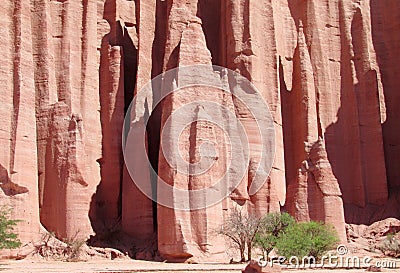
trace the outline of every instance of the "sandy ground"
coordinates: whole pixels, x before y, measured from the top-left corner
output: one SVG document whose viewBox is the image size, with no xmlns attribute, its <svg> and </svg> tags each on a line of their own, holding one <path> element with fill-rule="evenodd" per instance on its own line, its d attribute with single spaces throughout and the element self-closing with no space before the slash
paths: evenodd
<svg viewBox="0 0 400 273">
<path fill-rule="evenodd" d="M 49 261 L 43 262 L 22 260 L 20 261 L 2 261 L 0 264 L 0 272 L 71 272 L 160 272 L 164 273 L 171 272 L 195 272 L 199 271 L 204 273 L 207 272 L 217 272 L 221 273 L 240 272 L 246 265 L 237 264 L 233 265 L 227 264 L 183 264 L 161 263 L 138 261 L 128 261 L 130 260 L 114 261 L 107 260 L 84 262 L 59 262 Z"/>
<path fill-rule="evenodd" d="M 183 264 L 161 263 L 140 261 L 128 260 L 122 260 L 116 261 L 104 260 L 84 262 L 61 262 L 47 261 L 43 262 L 35 260 L 23 260 L 19 261 L 0 261 L 0 272 L 32 272 L 36 273 L 41 272 L 121 272 L 158 272 L 162 273 L 177 272 L 200 272 L 205 273 L 209 272 L 228 273 L 240 272 L 246 266 L 242 264 Z M 290 272 L 313 273 L 319 272 L 336 273 L 351 273 L 366 272 L 365 269 L 350 270 L 346 269 L 328 269 L 324 270 L 320 269 L 310 269 L 302 270 L 284 269 L 283 272 Z M 400 272 L 400 268 L 396 269 L 383 269 L 382 272 Z"/>
</svg>

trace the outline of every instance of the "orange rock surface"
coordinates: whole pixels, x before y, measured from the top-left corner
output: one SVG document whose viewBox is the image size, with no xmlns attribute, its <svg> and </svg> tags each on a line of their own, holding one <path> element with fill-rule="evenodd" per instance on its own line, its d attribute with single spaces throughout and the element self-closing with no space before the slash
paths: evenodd
<svg viewBox="0 0 400 273">
<path fill-rule="evenodd" d="M 234 206 L 259 216 L 272 211 L 287 210 L 299 221 L 317 220 L 334 224 L 342 241 L 346 239 L 345 224 L 368 224 L 386 217 L 400 217 L 397 207 L 400 182 L 400 95 L 397 84 L 400 50 L 400 3 L 395 0 L 382 1 L 328 0 L 134 0 L 56 0 L 5 0 L 0 3 L 0 31 L 2 39 L 0 54 L 0 82 L 2 87 L 0 110 L 0 204 L 13 207 L 12 218 L 21 219 L 16 230 L 24 244 L 39 239 L 42 226 L 60 238 L 100 236 L 116 230 L 122 231 L 144 246 L 156 237 L 159 255 L 171 259 L 226 260 L 224 241 L 214 234 Z M 181 132 L 180 138 L 171 140 L 164 148 L 179 147 L 179 155 L 191 163 L 199 162 L 204 138 L 215 144 L 218 155 L 206 147 L 207 160 L 216 162 L 213 168 L 197 177 L 176 172 L 162 152 L 160 145 L 164 126 L 180 127 L 173 119 L 168 123 L 168 117 L 185 104 L 203 99 L 220 104 L 235 113 L 237 121 L 242 122 L 249 137 L 249 154 L 231 156 L 225 133 L 208 122 L 196 122 Z M 149 158 L 137 157 L 133 164 L 142 171 L 136 179 L 153 186 L 153 197 L 162 194 L 155 189 L 160 178 L 179 188 L 196 190 L 210 186 L 226 172 L 230 181 L 236 173 L 228 167 L 230 162 L 244 160 L 245 176 L 229 195 L 214 206 L 184 211 L 158 204 L 147 197 L 135 184 L 124 161 L 122 137 L 125 114 L 148 132 L 133 145 L 133 151 L 145 142 Z M 269 107 L 275 138 L 266 149 L 256 133 L 257 127 L 254 119 L 240 101 L 219 90 L 189 88 L 166 98 L 157 107 L 151 104 L 159 99 L 161 90 L 167 86 L 182 86 L 184 67 L 199 64 L 208 67 L 221 87 L 233 90 L 242 83 L 231 80 L 224 71 L 212 71 L 212 64 L 238 72 L 253 84 Z M 175 68 L 180 72 L 175 80 L 165 79 L 142 100 L 135 101 L 134 108 L 128 109 L 132 100 L 153 77 Z M 264 164 L 261 156 L 266 150 L 275 156 L 270 159 L 272 167 L 261 189 L 254 194 L 251 185 L 259 170 L 255 166 Z M 198 106 L 190 115 L 203 121 L 211 115 Z M 193 207 L 207 202 L 208 195 L 187 198 Z M 219 120 L 234 131 L 236 124 L 221 113 Z M 149 162 L 159 177 L 149 171 Z"/>
</svg>

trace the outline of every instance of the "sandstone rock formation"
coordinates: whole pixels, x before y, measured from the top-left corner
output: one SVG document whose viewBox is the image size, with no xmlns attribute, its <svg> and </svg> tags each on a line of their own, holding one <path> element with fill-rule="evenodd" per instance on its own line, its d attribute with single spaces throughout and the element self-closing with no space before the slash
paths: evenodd
<svg viewBox="0 0 400 273">
<path fill-rule="evenodd" d="M 271 211 L 287 210 L 299 220 L 321 220 L 334 224 L 342 240 L 346 239 L 344 222 L 368 224 L 384 217 L 399 217 L 400 148 L 400 96 L 397 90 L 400 48 L 400 3 L 395 0 L 382 1 L 330 0 L 153 0 L 30 0 L 7 0 L 0 3 L 1 60 L 0 79 L 2 86 L 0 113 L 0 204 L 13 207 L 13 217 L 22 220 L 16 230 L 24 243 L 38 239 L 41 225 L 61 239 L 77 236 L 84 238 L 120 230 L 132 237 L 139 246 L 158 236 L 158 251 L 167 259 L 220 259 L 225 245 L 212 235 L 234 205 L 259 216 Z M 160 138 L 169 116 L 173 111 L 190 102 L 188 98 L 215 102 L 232 110 L 237 120 L 244 123 L 249 136 L 250 154 L 245 166 L 246 175 L 229 196 L 214 206 L 198 210 L 183 211 L 158 205 L 143 194 L 133 182 L 122 156 L 122 137 L 125 114 L 148 131 L 137 143 L 146 142 L 150 164 L 160 177 L 174 186 L 198 189 L 211 185 L 231 161 L 223 132 L 208 122 L 195 122 L 169 144 L 177 145 L 188 162 L 198 162 L 203 138 L 217 145 L 218 156 L 208 153 L 208 160 L 216 160 L 214 168 L 197 178 L 175 173 L 162 153 Z M 136 101 L 133 110 L 128 109 L 132 100 L 153 77 L 169 70 L 197 64 L 205 65 L 212 71 L 212 64 L 236 71 L 252 82 L 269 106 L 275 131 L 275 155 L 271 171 L 260 191 L 254 194 L 249 191 L 264 149 L 255 133 L 254 120 L 239 101 L 219 90 L 186 89 L 182 94 L 167 98 L 153 109 L 165 86 L 182 86 L 182 82 L 167 79 L 158 83 L 142 101 Z M 155 186 L 159 180 L 149 171 L 146 158 L 136 158 L 136 168 L 142 168 L 140 182 Z M 213 72 L 220 85 L 233 91 L 242 82 L 235 82 L 222 70 Z M 207 120 L 209 113 L 198 106 L 195 117 Z M 234 129 L 234 122 L 221 114 L 220 119 Z M 206 202 L 207 196 L 203 196 L 195 202 Z"/>
<path fill-rule="evenodd" d="M 243 271 L 242 269 L 242 273 L 277 273 L 282 272 L 280 266 L 276 265 L 273 267 L 261 267 L 258 262 L 258 261 L 253 260 L 249 262 L 249 263 Z"/>
</svg>

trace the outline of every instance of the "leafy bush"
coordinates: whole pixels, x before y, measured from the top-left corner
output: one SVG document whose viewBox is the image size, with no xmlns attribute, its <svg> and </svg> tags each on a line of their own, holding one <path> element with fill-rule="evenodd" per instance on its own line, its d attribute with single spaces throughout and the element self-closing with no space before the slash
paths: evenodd
<svg viewBox="0 0 400 273">
<path fill-rule="evenodd" d="M 10 220 L 10 218 L 11 210 L 6 208 L 7 207 L 1 207 L 0 210 L 0 249 L 13 249 L 17 248 L 21 246 L 21 243 L 19 239 L 18 240 L 18 235 L 13 232 L 14 228 L 19 221 L 20 220 Z"/>
<path fill-rule="evenodd" d="M 248 260 L 251 260 L 253 244 L 260 224 L 260 219 L 257 218 L 251 215 L 245 214 L 235 208 L 231 213 L 227 220 L 226 220 L 218 231 L 218 234 L 222 235 L 230 239 L 240 252 L 241 262 L 246 261 L 245 256 L 245 251 L 247 246 L 248 256 Z"/>
<path fill-rule="evenodd" d="M 322 257 L 325 252 L 333 248 L 339 240 L 336 232 L 333 227 L 322 223 L 312 222 L 296 223 L 294 218 L 287 213 L 272 213 L 268 214 L 261 219 L 256 218 L 237 210 L 233 210 L 230 216 L 223 224 L 218 233 L 225 236 L 231 240 L 240 252 L 241 261 L 245 261 L 245 251 L 247 248 L 249 261 L 251 258 L 251 251 L 254 245 L 261 248 L 268 259 L 268 255 L 275 247 L 279 254 L 287 258 L 294 256 L 301 260 L 307 256 L 312 256 L 317 260 Z"/>
<path fill-rule="evenodd" d="M 276 243 L 276 247 L 279 254 L 287 258 L 294 256 L 300 259 L 306 256 L 312 256 L 317 260 L 323 256 L 325 252 L 333 248 L 338 241 L 339 241 L 336 232 L 333 227 L 317 222 L 306 222 L 294 224 L 288 227 L 285 232 L 284 235 L 279 237 Z"/>
<path fill-rule="evenodd" d="M 400 242 L 397 234 L 388 234 L 385 239 L 378 244 L 376 248 L 380 250 L 381 252 L 387 256 L 398 258 L 400 257 Z"/>
<path fill-rule="evenodd" d="M 270 213 L 263 217 L 261 221 L 260 226 L 255 238 L 255 244 L 260 247 L 263 251 L 264 256 L 268 257 L 269 253 L 273 250 L 276 244 L 279 237 L 284 233 L 287 228 L 296 223 L 293 217 L 287 213 L 281 213 L 277 212 L 275 213 Z"/>
</svg>

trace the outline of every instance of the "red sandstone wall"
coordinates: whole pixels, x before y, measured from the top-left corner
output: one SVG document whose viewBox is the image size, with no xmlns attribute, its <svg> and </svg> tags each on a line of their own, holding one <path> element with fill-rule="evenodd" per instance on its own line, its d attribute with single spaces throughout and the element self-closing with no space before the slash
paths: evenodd
<svg viewBox="0 0 400 273">
<path fill-rule="evenodd" d="M 396 82 L 400 69 L 398 59 L 400 53 L 399 4 L 396 0 L 381 1 L 323 0 L 199 0 L 137 1 L 119 0 L 78 1 L 17 0 L 0 2 L 0 31 L 2 39 L 0 54 L 1 105 L 0 138 L 0 203 L 14 207 L 13 217 L 23 220 L 17 230 L 24 242 L 37 239 L 41 224 L 60 238 L 78 235 L 84 238 L 113 229 L 120 229 L 140 241 L 147 241 L 158 233 L 158 248 L 162 255 L 175 259 L 193 256 L 206 259 L 221 250 L 210 234 L 237 202 L 256 215 L 279 210 L 282 205 L 299 220 L 323 220 L 334 224 L 341 237 L 345 239 L 343 203 L 348 221 L 368 221 L 379 218 L 379 209 L 388 202 L 389 193 L 396 196 L 400 181 L 399 133 L 400 98 Z M 216 64 L 239 72 L 254 84 L 268 104 L 274 120 L 276 152 L 272 170 L 266 184 L 256 195 L 248 196 L 246 187 L 252 177 L 248 177 L 232 196 L 216 207 L 195 213 L 181 212 L 155 205 L 134 185 L 123 163 L 121 137 L 124 115 L 134 95 L 153 77 L 166 70 L 199 63 L 208 65 Z M 161 176 L 175 185 L 191 185 L 197 181 L 171 175 L 163 157 L 158 157 L 160 128 L 170 110 L 186 101 L 178 97 L 154 111 L 147 138 L 150 160 Z M 258 138 L 251 140 L 251 162 L 257 162 L 261 152 Z M 154 98 L 150 96 L 147 101 L 139 101 L 134 116 L 142 117 Z M 203 137 L 219 135 L 197 123 L 196 135 Z M 240 104 L 234 100 L 223 101 L 241 116 L 246 116 Z M 187 131 L 183 136 L 187 153 L 197 142 Z M 143 172 L 141 180 L 151 182 L 150 173 Z M 136 166 L 146 168 L 145 160 L 138 158 Z M 207 183 L 215 178 L 215 172 L 204 178 Z M 225 153 L 221 160 L 221 169 L 229 158 Z"/>
</svg>

